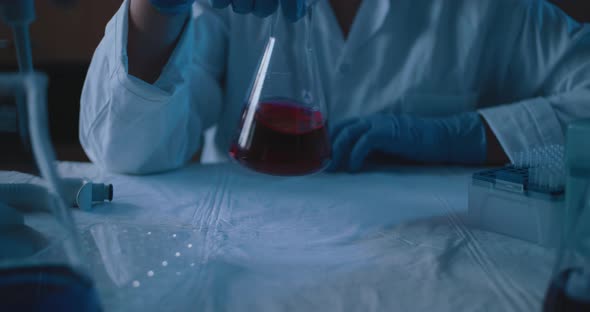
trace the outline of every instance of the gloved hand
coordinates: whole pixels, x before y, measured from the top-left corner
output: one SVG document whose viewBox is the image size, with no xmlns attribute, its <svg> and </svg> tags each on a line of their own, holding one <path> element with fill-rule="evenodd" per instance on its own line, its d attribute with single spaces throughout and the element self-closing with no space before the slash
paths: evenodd
<svg viewBox="0 0 590 312">
<path fill-rule="evenodd" d="M 487 146 L 485 130 L 482 120 L 478 113 L 472 112 L 444 118 L 428 118 L 406 115 L 391 115 L 379 114 L 366 118 L 349 120 L 340 124 L 332 131 L 333 155 L 330 170 L 345 169 L 352 171 L 358 171 L 370 153 L 376 151 L 409 160 L 427 163 L 438 163 L 472 165 L 479 165 L 484 164 L 486 160 Z"/>
<path fill-rule="evenodd" d="M 301 18 L 306 14 L 307 0 L 210 0 L 213 7 L 218 8 L 225 8 L 231 4 L 235 13 L 246 14 L 251 13 L 259 17 L 267 17 L 276 11 L 279 5 L 279 1 L 284 15 L 290 22 L 295 22 Z"/>
<path fill-rule="evenodd" d="M 209 0 L 212 6 L 216 8 L 225 8 L 231 4 L 233 9 L 236 13 L 245 14 L 251 13 L 259 17 L 266 17 L 274 13 L 278 8 L 280 1 L 283 13 L 290 22 L 295 22 L 305 15 L 308 0 Z M 193 4 L 194 0 L 150 0 L 151 4 L 164 14 L 178 14 L 188 12 Z"/>
<path fill-rule="evenodd" d="M 150 0 L 151 4 L 160 12 L 164 14 L 169 14 L 171 15 L 184 13 L 189 12 L 194 1 L 195 0 Z"/>
</svg>

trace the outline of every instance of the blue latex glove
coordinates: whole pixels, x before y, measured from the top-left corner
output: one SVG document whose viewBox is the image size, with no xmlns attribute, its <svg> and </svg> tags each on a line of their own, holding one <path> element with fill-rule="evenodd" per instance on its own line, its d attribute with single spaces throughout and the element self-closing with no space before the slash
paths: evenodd
<svg viewBox="0 0 590 312">
<path fill-rule="evenodd" d="M 333 155 L 331 170 L 344 169 L 351 171 L 358 171 L 369 154 L 375 151 L 409 160 L 427 163 L 438 163 L 472 165 L 480 165 L 486 162 L 487 145 L 484 125 L 478 113 L 473 112 L 442 118 L 428 118 L 405 115 L 391 115 L 379 114 L 367 118 L 350 120 L 340 124 L 332 131 Z"/>
<path fill-rule="evenodd" d="M 171 14 L 169 15 L 185 13 L 190 11 L 191 7 L 195 0 L 150 0 L 151 4 L 160 12 L 164 14 Z"/>
<path fill-rule="evenodd" d="M 289 21 L 294 22 L 300 19 L 306 14 L 307 0 L 210 0 L 212 6 L 216 8 L 225 8 L 231 4 L 233 9 L 236 13 L 245 14 L 251 13 L 259 17 L 266 17 L 274 13 L 278 9 L 279 1 L 284 15 Z"/>
</svg>

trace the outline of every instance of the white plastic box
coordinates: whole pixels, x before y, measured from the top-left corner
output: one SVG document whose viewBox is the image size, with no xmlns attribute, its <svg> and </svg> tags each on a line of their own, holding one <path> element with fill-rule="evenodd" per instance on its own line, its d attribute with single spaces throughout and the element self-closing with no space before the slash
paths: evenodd
<svg viewBox="0 0 590 312">
<path fill-rule="evenodd" d="M 517 238 L 547 247 L 557 247 L 560 241 L 562 224 L 565 209 L 563 192 L 553 193 L 541 193 L 527 190 L 526 179 L 522 181 L 512 181 L 495 178 L 489 179 L 479 179 L 476 174 L 469 185 L 468 222 L 473 227 Z M 503 168 L 498 170 L 508 170 L 508 168 Z"/>
</svg>

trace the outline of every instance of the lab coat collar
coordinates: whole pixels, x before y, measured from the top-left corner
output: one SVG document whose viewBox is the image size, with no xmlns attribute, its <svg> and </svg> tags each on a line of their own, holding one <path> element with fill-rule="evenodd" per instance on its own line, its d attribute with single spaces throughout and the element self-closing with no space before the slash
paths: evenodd
<svg viewBox="0 0 590 312">
<path fill-rule="evenodd" d="M 391 8 L 391 0 L 363 0 L 356 16 L 347 40 L 345 43 L 345 51 L 353 51 L 362 46 L 374 36 L 381 28 L 384 24 Z"/>
</svg>

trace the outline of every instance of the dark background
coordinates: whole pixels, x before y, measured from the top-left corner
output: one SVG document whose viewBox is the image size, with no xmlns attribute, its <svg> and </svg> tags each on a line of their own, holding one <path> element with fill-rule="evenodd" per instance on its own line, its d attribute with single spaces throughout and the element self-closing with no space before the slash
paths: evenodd
<svg viewBox="0 0 590 312">
<path fill-rule="evenodd" d="M 102 37 L 105 25 L 121 4 L 122 0 L 80 0 L 73 8 L 59 9 L 48 0 L 38 0 L 37 5 L 37 19 L 31 28 L 32 36 L 33 52 L 36 69 L 47 73 L 50 78 L 50 83 L 48 95 L 51 135 L 54 142 L 59 159 L 65 160 L 88 161 L 78 142 L 78 119 L 80 94 L 92 53 Z M 0 71 L 16 70 L 16 58 L 13 51 L 12 40 L 9 29 L 1 24 L 0 29 L 0 37 L 4 47 L 0 49 Z M 579 21 L 590 22 L 590 0 L 552 0 Z"/>
<path fill-rule="evenodd" d="M 50 120 L 50 131 L 59 158 L 63 160 L 75 160 L 86 161 L 87 159 L 78 142 L 78 119 L 80 94 L 90 60 L 95 49 L 103 35 L 106 24 L 122 3 L 122 0 L 79 0 L 72 6 L 68 8 L 60 8 L 48 0 L 35 0 L 37 17 L 31 28 L 32 45 L 35 70 L 48 73 L 49 79 L 48 101 Z M 17 70 L 17 65 L 12 39 L 11 30 L 4 24 L 0 22 L 0 71 L 4 72 Z M 1 149 L 8 148 L 2 145 Z"/>
</svg>

